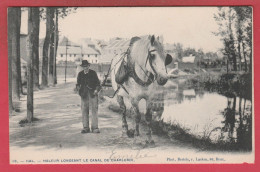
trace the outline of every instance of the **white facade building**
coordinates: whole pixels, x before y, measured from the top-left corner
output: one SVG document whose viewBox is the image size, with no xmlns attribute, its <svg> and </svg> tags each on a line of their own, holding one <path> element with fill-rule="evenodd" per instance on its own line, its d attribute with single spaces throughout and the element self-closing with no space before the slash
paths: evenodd
<svg viewBox="0 0 260 172">
<path fill-rule="evenodd" d="M 68 62 L 72 62 L 84 60 L 88 60 L 91 63 L 95 63 L 93 64 L 99 63 L 100 53 L 96 50 L 94 48 L 77 44 L 74 43 L 70 41 L 65 37 L 64 37 L 60 43 L 57 52 L 57 62 L 64 61 L 67 59 Z"/>
</svg>

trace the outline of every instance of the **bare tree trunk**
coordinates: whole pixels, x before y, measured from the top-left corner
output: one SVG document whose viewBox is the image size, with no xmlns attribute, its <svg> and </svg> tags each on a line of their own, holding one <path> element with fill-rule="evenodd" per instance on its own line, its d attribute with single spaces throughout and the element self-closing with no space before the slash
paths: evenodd
<svg viewBox="0 0 260 172">
<path fill-rule="evenodd" d="M 240 71 L 242 70 L 241 65 L 241 58 L 242 60 L 241 53 L 241 46 L 242 36 L 241 21 L 242 23 L 240 14 L 241 12 L 240 7 L 236 8 L 235 9 L 235 10 L 237 14 L 237 26 L 236 24 L 237 30 L 237 34 L 238 44 L 238 48 L 239 64 L 239 71 Z"/>
<path fill-rule="evenodd" d="M 246 58 L 245 45 L 243 41 L 242 42 L 242 47 L 243 55 L 245 63 L 245 72 L 247 72 L 247 63 Z"/>
<path fill-rule="evenodd" d="M 233 67 L 234 71 L 237 71 L 237 63 L 235 49 L 234 43 L 234 39 L 231 25 L 232 24 L 231 13 L 231 8 L 229 8 L 229 27 L 228 25 L 229 33 L 229 42 L 230 40 L 229 45 L 230 46 L 229 49 L 232 59 L 233 63 Z"/>
<path fill-rule="evenodd" d="M 243 70 L 242 69 L 241 64 L 241 47 L 240 46 L 241 42 L 239 39 L 238 44 L 238 49 L 239 63 L 239 71 Z"/>
<path fill-rule="evenodd" d="M 252 47 L 250 47 L 250 61 L 249 72 L 252 73 Z"/>
<path fill-rule="evenodd" d="M 14 17 L 14 10 L 10 8 L 8 10 L 8 84 L 9 104 L 9 115 L 11 115 L 13 110 L 14 110 L 13 106 L 12 97 L 12 51 L 13 53 L 12 48 L 12 38 L 14 34 L 14 24 L 12 18 L 13 15 Z"/>
<path fill-rule="evenodd" d="M 227 64 L 226 68 L 227 66 L 227 73 L 229 73 L 229 58 L 231 57 L 228 56 L 227 62 L 226 66 Z"/>
<path fill-rule="evenodd" d="M 54 73 L 54 68 L 53 70 L 54 64 L 54 39 L 55 33 L 54 35 L 55 30 L 54 23 L 54 18 L 55 8 L 51 7 L 49 7 L 50 9 L 50 36 L 51 34 L 50 39 L 51 37 L 50 41 L 50 45 L 49 48 L 50 46 L 49 61 L 49 75 L 48 73 L 49 84 L 55 85 L 54 84 L 54 77 L 53 79 Z"/>
<path fill-rule="evenodd" d="M 20 95 L 22 92 L 22 86 L 21 71 L 21 64 L 20 49 L 20 36 L 21 20 L 21 8 L 19 8 L 17 22 L 18 23 L 17 30 L 17 39 L 19 44 L 17 56 L 17 71 L 18 83 L 19 93 L 18 91 L 19 97 L 19 101 L 20 99 Z"/>
<path fill-rule="evenodd" d="M 34 85 L 34 89 L 37 88 L 39 88 L 40 84 L 39 83 L 39 36 L 40 20 L 40 15 L 39 8 L 36 8 L 32 11 L 34 11 L 34 19 L 33 24 L 36 26 L 32 29 L 35 29 L 35 38 L 34 40 L 35 48 L 32 49 L 33 53 L 34 62 L 33 64 L 33 68 L 34 72 L 33 70 Z"/>
<path fill-rule="evenodd" d="M 54 73 L 54 33 L 52 33 L 51 36 L 50 46 L 49 61 L 49 75 L 48 73 L 49 77 L 48 75 L 49 84 L 54 85 L 54 77 L 53 79 Z"/>
<path fill-rule="evenodd" d="M 58 24 L 58 10 L 56 7 L 55 18 L 56 16 L 55 23 L 55 43 L 54 41 L 55 47 L 55 54 L 54 59 L 55 57 L 54 62 L 54 84 L 57 84 L 57 61 L 56 63 L 57 52 L 59 39 Z"/>
<path fill-rule="evenodd" d="M 8 57 L 8 87 L 9 103 L 9 115 L 11 115 L 13 110 L 14 110 L 13 104 L 12 101 L 12 64 L 11 66 L 12 62 L 12 58 Z M 12 54 L 10 52 L 11 50 L 9 49 L 11 49 L 9 44 L 10 44 L 8 39 L 8 54 Z"/>
<path fill-rule="evenodd" d="M 21 15 L 21 8 L 15 7 L 11 7 L 9 8 L 8 9 L 8 35 L 9 55 L 8 53 L 9 58 L 12 58 L 8 61 L 11 63 L 11 69 L 10 73 L 11 77 L 10 77 L 12 85 L 10 88 L 12 92 L 12 94 L 8 96 L 12 96 L 12 101 L 18 102 L 20 98 L 20 92 L 21 76 L 20 57 L 20 35 Z"/>
<path fill-rule="evenodd" d="M 27 70 L 28 68 L 27 75 L 27 120 L 28 122 L 32 122 L 34 113 L 33 110 L 34 110 L 33 101 L 33 96 L 34 76 L 34 60 L 38 57 L 39 57 L 38 51 L 39 47 L 39 8 L 37 7 L 30 7 L 28 13 L 28 34 L 29 38 L 28 57 L 29 57 L 27 65 Z"/>
<path fill-rule="evenodd" d="M 34 74 L 34 70 L 33 66 L 35 57 L 36 59 L 37 54 L 35 54 L 35 49 L 38 49 L 37 41 L 39 38 L 38 31 L 39 27 L 38 22 L 39 9 L 36 7 L 30 7 L 28 13 L 28 33 L 29 39 L 28 56 L 29 58 L 27 64 L 27 108 L 27 120 L 28 122 L 32 122 L 33 120 L 33 88 L 34 82 L 33 78 Z"/>
<path fill-rule="evenodd" d="M 44 87 L 48 86 L 48 59 L 49 51 L 49 47 L 51 36 L 51 24 L 50 26 L 51 18 L 51 14 L 50 14 L 51 12 L 49 7 L 47 7 L 46 10 L 46 34 L 43 47 L 43 51 L 42 64 L 42 81 L 41 85 Z"/>
</svg>

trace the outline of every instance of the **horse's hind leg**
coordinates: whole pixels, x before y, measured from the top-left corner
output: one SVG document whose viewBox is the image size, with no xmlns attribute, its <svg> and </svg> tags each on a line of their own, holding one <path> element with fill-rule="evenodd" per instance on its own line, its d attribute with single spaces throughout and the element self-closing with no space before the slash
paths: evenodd
<svg viewBox="0 0 260 172">
<path fill-rule="evenodd" d="M 119 103 L 121 112 L 122 114 L 122 120 L 123 136 L 126 136 L 127 134 L 128 129 L 128 125 L 126 119 L 126 107 L 122 96 L 117 95 L 117 102 Z"/>
</svg>

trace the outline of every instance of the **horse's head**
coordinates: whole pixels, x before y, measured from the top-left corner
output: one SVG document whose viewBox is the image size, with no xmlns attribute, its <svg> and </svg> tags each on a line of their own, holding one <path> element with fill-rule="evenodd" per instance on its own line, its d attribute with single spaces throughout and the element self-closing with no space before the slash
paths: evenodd
<svg viewBox="0 0 260 172">
<path fill-rule="evenodd" d="M 167 76 L 167 71 L 166 66 L 170 64 L 172 62 L 172 58 L 171 55 L 167 54 L 165 54 L 163 47 L 159 40 L 159 37 L 155 38 L 156 37 L 152 36 L 147 39 L 149 39 L 148 50 L 148 55 L 145 64 L 146 68 L 148 71 L 153 73 L 159 85 L 165 85 L 168 79 Z"/>
<path fill-rule="evenodd" d="M 148 38 L 144 38 L 140 39 L 134 43 L 131 49 L 131 60 L 133 63 L 137 63 L 142 69 L 144 72 L 148 71 L 152 73 L 155 77 L 156 80 L 159 85 L 164 85 L 167 81 L 167 73 L 166 66 L 172 62 L 172 58 L 169 54 L 165 54 L 164 51 L 163 47 L 159 40 L 159 37 L 155 38 L 154 36 L 149 36 Z"/>
</svg>

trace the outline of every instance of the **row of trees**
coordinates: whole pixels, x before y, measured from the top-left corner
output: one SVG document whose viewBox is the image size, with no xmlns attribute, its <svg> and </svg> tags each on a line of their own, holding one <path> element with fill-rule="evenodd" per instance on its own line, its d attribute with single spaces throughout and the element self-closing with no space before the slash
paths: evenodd
<svg viewBox="0 0 260 172">
<path fill-rule="evenodd" d="M 182 60 L 183 57 L 192 55 L 197 57 L 201 59 L 202 60 L 210 58 L 211 59 L 215 59 L 219 58 L 216 52 L 204 52 L 203 49 L 199 49 L 197 50 L 194 48 L 189 48 L 191 47 L 185 48 L 184 47 L 181 43 L 174 43 L 172 48 L 171 51 L 172 53 L 176 53 L 176 57 L 180 60 Z"/>
<path fill-rule="evenodd" d="M 8 49 L 9 91 L 9 109 L 10 115 L 16 108 L 14 102 L 19 102 L 22 91 L 21 72 L 20 45 L 20 36 L 21 18 L 21 14 L 22 10 L 28 10 L 28 29 L 27 54 L 27 121 L 30 122 L 33 120 L 33 90 L 43 88 L 49 85 L 53 85 L 57 84 L 56 65 L 56 54 L 58 46 L 59 35 L 58 30 L 58 18 L 67 16 L 70 13 L 76 10 L 76 8 L 60 7 L 49 7 L 43 8 L 35 7 L 31 7 L 24 9 L 19 8 L 21 7 L 12 7 L 8 9 Z M 42 71 L 39 70 L 39 37 L 40 21 L 41 19 L 46 21 L 46 33 L 43 46 L 42 63 Z M 40 71 L 42 76 L 41 81 L 41 85 L 39 81 Z"/>
<path fill-rule="evenodd" d="M 245 64 L 244 70 L 251 72 L 252 70 L 252 7 L 247 7 L 235 6 L 233 7 L 219 7 L 217 12 L 214 16 L 214 18 L 219 27 L 218 32 L 214 33 L 216 36 L 220 36 L 223 42 L 224 48 L 223 53 L 227 58 L 227 71 L 229 70 L 228 67 L 230 62 L 233 66 L 233 71 L 239 71 L 243 70 L 242 67 L 242 60 Z M 249 70 L 247 67 L 248 66 L 247 61 L 248 57 L 250 60 Z"/>
</svg>

